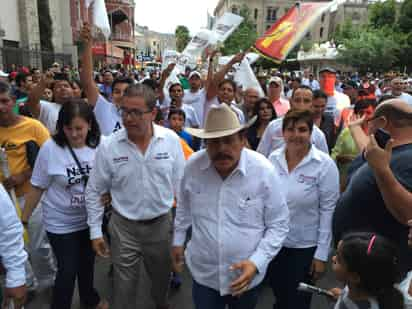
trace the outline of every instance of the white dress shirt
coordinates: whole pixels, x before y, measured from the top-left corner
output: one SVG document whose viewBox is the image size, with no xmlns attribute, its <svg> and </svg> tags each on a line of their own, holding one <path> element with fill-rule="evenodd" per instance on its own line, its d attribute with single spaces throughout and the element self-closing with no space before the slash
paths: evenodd
<svg viewBox="0 0 412 309">
<path fill-rule="evenodd" d="M 122 216 L 131 220 L 149 220 L 165 214 L 169 211 L 174 202 L 174 198 L 179 186 L 183 173 L 185 161 L 179 137 L 171 130 L 153 124 L 153 136 L 144 155 L 128 138 L 126 129 L 122 129 L 114 133 L 102 141 L 96 154 L 95 165 L 92 170 L 86 191 L 86 204 L 88 215 L 88 222 L 91 232 L 91 240 L 102 236 L 101 226 L 104 209 L 101 205 L 101 195 L 106 192 L 110 192 L 112 200 L 113 209 Z"/>
<path fill-rule="evenodd" d="M 189 89 L 188 89 L 184 91 L 183 104 L 191 106 L 194 108 L 197 118 L 200 122 L 202 122 L 204 117 L 203 112 L 204 114 L 204 106 L 206 99 L 206 92 L 205 88 L 201 88 L 197 92 L 193 92 Z"/>
<path fill-rule="evenodd" d="M 283 245 L 288 248 L 308 248 L 317 246 L 314 258 L 323 261 L 327 261 L 332 236 L 331 227 L 332 216 L 339 196 L 339 172 L 334 162 L 329 156 L 315 147 L 311 147 L 310 151 L 300 163 L 289 173 L 285 154 L 285 149 L 284 147 L 272 153 L 269 158 L 276 170 L 281 180 L 281 186 L 287 198 L 287 203 L 290 214 L 289 233 Z"/>
<path fill-rule="evenodd" d="M 221 296 L 230 294 L 230 283 L 240 274 L 229 269 L 232 264 L 245 260 L 250 260 L 256 265 L 258 272 L 248 288 L 253 288 L 263 280 L 268 264 L 279 251 L 288 232 L 288 211 L 284 195 L 279 191 L 280 183 L 273 167 L 267 159 L 260 154 L 243 148 L 238 166 L 224 181 L 219 175 L 209 159 L 206 150 L 202 150 L 192 155 L 187 163 L 179 192 L 175 225 L 174 246 L 183 246 L 188 228 L 192 225 L 192 237 L 186 249 L 186 262 L 196 282 L 220 292 Z"/>
<path fill-rule="evenodd" d="M 265 130 L 257 149 L 257 151 L 261 153 L 267 157 L 274 151 L 284 146 L 285 145 L 282 128 L 283 122 L 283 118 L 278 118 L 269 123 L 269 124 Z M 330 153 L 328 147 L 324 133 L 314 124 L 311 139 L 312 143 L 320 150 L 326 153 Z"/>
<path fill-rule="evenodd" d="M 6 270 L 6 287 L 11 288 L 18 287 L 24 285 L 26 281 L 25 278 L 25 263 L 27 259 L 27 254 L 24 249 L 23 232 L 23 227 L 17 215 L 16 210 L 8 194 L 0 183 L 0 260 Z"/>
</svg>

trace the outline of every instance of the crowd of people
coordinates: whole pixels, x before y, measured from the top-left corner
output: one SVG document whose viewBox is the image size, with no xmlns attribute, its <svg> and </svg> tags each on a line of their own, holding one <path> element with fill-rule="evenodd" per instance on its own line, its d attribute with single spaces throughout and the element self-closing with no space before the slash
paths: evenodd
<svg viewBox="0 0 412 309">
<path fill-rule="evenodd" d="M 179 76 L 181 82 L 167 83 L 176 64 L 170 64 L 161 72 L 144 73 L 123 69 L 94 71 L 90 28 L 86 25 L 82 31 L 83 50 L 79 72 L 55 64 L 44 72 L 34 68 L 0 74 L 0 139 L 3 167 L 0 173 L 0 257 L 5 275 L 3 304 L 13 300 L 15 308 L 21 308 L 39 289 L 52 288 L 51 309 L 71 309 L 76 280 L 81 303 L 89 308 L 136 309 L 138 285 L 151 286 L 150 297 L 157 309 L 169 309 L 169 290 L 183 284 L 180 275 L 186 264 L 193 280 L 192 296 L 195 309 L 251 309 L 257 307 L 262 285 L 268 285 L 273 292 L 275 309 L 310 309 L 312 295 L 297 290 L 300 283 L 315 285 L 325 273 L 329 263 L 344 289 L 329 287 L 337 309 L 353 308 L 388 309 L 412 308 L 412 263 L 408 223 L 412 218 L 412 112 L 411 79 L 401 75 L 343 74 L 330 67 L 315 72 L 305 69 L 302 76 L 277 72 L 258 73 L 257 78 L 265 95 L 261 97 L 259 89 L 239 87 L 229 76 L 234 65 L 246 56 L 241 52 L 215 71 L 213 52 L 209 56 L 208 73 L 189 68 Z M 95 256 L 110 259 L 114 298 L 110 302 L 94 288 Z"/>
</svg>

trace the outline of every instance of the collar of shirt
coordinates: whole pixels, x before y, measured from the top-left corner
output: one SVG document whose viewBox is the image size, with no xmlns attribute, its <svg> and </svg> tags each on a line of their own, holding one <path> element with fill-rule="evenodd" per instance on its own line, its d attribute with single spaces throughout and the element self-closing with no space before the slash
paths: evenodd
<svg viewBox="0 0 412 309">
<path fill-rule="evenodd" d="M 322 162 L 322 159 L 320 154 L 318 150 L 313 146 L 311 146 L 311 148 L 309 152 L 303 159 L 295 168 L 295 170 L 301 167 L 311 163 L 313 161 Z M 286 158 L 286 148 L 285 146 L 280 149 L 274 152 L 273 156 L 283 169 L 288 172 L 288 166 Z"/>
<path fill-rule="evenodd" d="M 157 124 L 152 123 L 153 131 L 153 137 L 156 141 L 158 139 L 162 139 L 165 137 L 165 133 L 160 126 L 156 125 Z M 127 131 L 124 127 L 120 132 L 119 130 L 119 141 L 129 141 L 127 133 Z"/>
<path fill-rule="evenodd" d="M 233 175 L 237 170 L 244 176 L 246 176 L 246 158 L 245 149 L 242 149 L 240 159 L 236 167 L 232 172 L 231 175 Z M 203 157 L 203 159 L 200 163 L 200 168 L 201 170 L 205 170 L 213 167 L 214 168 L 208 154 L 207 155 Z"/>
</svg>

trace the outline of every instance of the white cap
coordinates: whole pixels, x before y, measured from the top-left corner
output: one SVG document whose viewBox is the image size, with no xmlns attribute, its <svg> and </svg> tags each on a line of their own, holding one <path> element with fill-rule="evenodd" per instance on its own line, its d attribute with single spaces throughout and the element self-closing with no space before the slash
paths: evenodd
<svg viewBox="0 0 412 309">
<path fill-rule="evenodd" d="M 0 77 L 7 77 L 10 75 L 6 73 L 2 70 L 0 70 Z"/>
<path fill-rule="evenodd" d="M 271 84 L 273 82 L 279 85 L 283 85 L 283 82 L 281 78 L 277 76 L 274 76 L 269 79 L 269 83 L 267 84 Z"/>
<path fill-rule="evenodd" d="M 189 77 L 187 78 L 192 79 L 190 78 L 196 75 L 200 78 L 201 78 L 201 74 L 197 71 L 192 71 L 189 75 Z"/>
</svg>

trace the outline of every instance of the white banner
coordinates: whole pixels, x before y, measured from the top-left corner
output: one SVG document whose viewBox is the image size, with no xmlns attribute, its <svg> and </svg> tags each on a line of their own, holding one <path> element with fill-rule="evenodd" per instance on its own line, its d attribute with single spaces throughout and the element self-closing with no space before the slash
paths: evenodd
<svg viewBox="0 0 412 309">
<path fill-rule="evenodd" d="M 109 37 L 110 37 L 111 31 L 106 6 L 104 0 L 86 0 L 85 4 L 87 9 L 88 8 L 92 5 L 93 11 L 93 25 L 100 29 L 108 41 Z"/>
<path fill-rule="evenodd" d="M 265 96 L 263 91 L 253 71 L 247 58 L 245 58 L 240 64 L 236 64 L 233 69 L 235 70 L 234 76 L 234 80 L 237 84 L 238 86 L 242 86 L 242 89 L 245 90 L 249 88 L 252 88 L 258 91 L 260 97 L 264 97 Z"/>
<path fill-rule="evenodd" d="M 218 42 L 224 42 L 237 28 L 242 22 L 245 19 L 241 16 L 226 12 L 226 13 L 217 19 L 212 31 L 214 36 L 213 39 L 216 40 L 212 43 L 215 44 Z"/>
<path fill-rule="evenodd" d="M 174 63 L 178 63 L 178 58 L 179 60 L 180 54 L 175 50 L 166 50 L 163 52 L 162 67 L 162 72 L 169 64 Z"/>
</svg>

